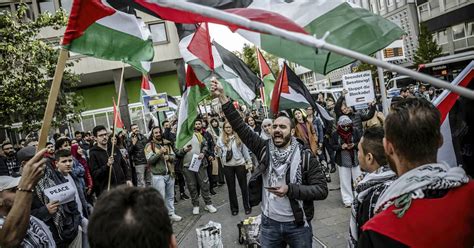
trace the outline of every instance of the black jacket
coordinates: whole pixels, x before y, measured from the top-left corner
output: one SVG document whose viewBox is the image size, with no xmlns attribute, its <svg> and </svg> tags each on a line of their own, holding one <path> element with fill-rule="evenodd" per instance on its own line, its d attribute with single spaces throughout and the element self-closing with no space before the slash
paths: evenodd
<svg viewBox="0 0 474 248">
<path fill-rule="evenodd" d="M 303 185 L 298 185 L 289 183 L 289 175 L 286 176 L 288 188 L 287 197 L 288 195 L 295 219 L 296 225 L 304 225 L 303 212 L 299 206 L 297 200 L 303 200 L 304 214 L 309 222 L 314 216 L 314 200 L 322 200 L 326 198 L 328 193 L 328 189 L 323 170 L 316 158 L 309 151 L 305 150 L 302 152 L 307 152 L 310 156 L 310 161 L 306 170 L 303 170 Z M 262 199 L 263 183 L 262 174 L 267 171 L 270 161 L 269 143 L 273 140 L 265 140 L 261 138 L 247 125 L 246 125 L 230 101 L 222 106 L 223 111 L 233 128 L 247 147 L 256 155 L 259 160 L 259 164 L 252 175 L 249 182 L 249 199 L 251 207 L 259 204 Z"/>
<path fill-rule="evenodd" d="M 96 145 L 90 149 L 89 157 L 90 155 L 89 163 L 91 170 L 91 174 L 94 181 L 94 185 L 97 195 L 100 195 L 100 193 L 107 190 L 109 173 L 109 168 L 107 165 L 109 155 L 111 151 L 110 148 L 106 151 Z M 111 186 L 116 186 L 121 184 L 125 184 L 127 180 L 131 180 L 131 171 L 126 162 L 123 158 L 120 152 L 116 146 L 114 153 L 114 160 L 111 179 Z"/>
<path fill-rule="evenodd" d="M 332 135 L 330 143 L 334 151 L 336 152 L 335 157 L 335 162 L 339 165 L 343 164 L 342 163 L 342 159 L 341 155 L 342 149 L 342 144 L 344 144 L 344 142 L 336 130 Z M 354 155 L 352 163 L 353 165 L 357 165 L 358 164 L 357 155 L 358 148 L 358 144 L 361 138 L 360 132 L 357 128 L 353 128 L 352 139 L 352 143 L 354 143 Z"/>
<path fill-rule="evenodd" d="M 358 129 L 361 134 L 363 130 L 362 122 L 370 120 L 375 114 L 376 110 L 376 106 L 374 105 L 370 107 L 369 106 L 369 111 L 366 113 L 364 113 L 359 110 L 360 111 L 356 111 L 355 112 L 354 107 L 352 113 L 347 116 L 352 120 L 354 128 Z M 336 114 L 336 123 L 340 116 L 344 115 L 341 110 L 342 102 L 344 101 L 344 97 L 342 95 L 337 101 L 334 109 Z"/>
<path fill-rule="evenodd" d="M 148 140 L 144 135 L 139 133 L 137 137 L 138 137 L 138 142 L 134 145 L 133 146 L 132 139 L 133 138 L 127 139 L 126 144 L 127 142 L 126 147 L 128 148 L 129 152 L 129 154 L 134 165 L 148 164 L 147 163 L 146 157 L 144 151 L 145 147 L 148 142 Z"/>
</svg>

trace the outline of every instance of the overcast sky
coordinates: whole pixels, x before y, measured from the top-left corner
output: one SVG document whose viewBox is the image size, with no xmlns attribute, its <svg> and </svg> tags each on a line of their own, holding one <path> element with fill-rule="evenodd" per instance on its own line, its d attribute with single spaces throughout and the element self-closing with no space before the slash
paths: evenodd
<svg viewBox="0 0 474 248">
<path fill-rule="evenodd" d="M 246 43 L 251 44 L 241 36 L 235 33 L 232 33 L 226 26 L 215 24 L 209 23 L 211 39 L 213 39 L 219 43 L 221 45 L 230 51 L 241 51 L 244 45 L 244 43 Z"/>
</svg>

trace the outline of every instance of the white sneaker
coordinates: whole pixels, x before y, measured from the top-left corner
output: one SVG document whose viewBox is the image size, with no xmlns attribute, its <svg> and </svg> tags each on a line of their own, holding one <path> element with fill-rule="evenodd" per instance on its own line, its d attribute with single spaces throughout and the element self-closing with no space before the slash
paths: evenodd
<svg viewBox="0 0 474 248">
<path fill-rule="evenodd" d="M 205 208 L 205 210 L 211 212 L 209 213 L 213 213 L 217 212 L 217 210 L 213 205 L 206 205 Z"/>
<path fill-rule="evenodd" d="M 178 222 L 182 220 L 182 217 L 175 214 L 173 214 L 169 216 L 172 221 L 174 222 Z"/>
<path fill-rule="evenodd" d="M 193 207 L 193 215 L 198 215 L 200 211 L 199 207 Z"/>
</svg>

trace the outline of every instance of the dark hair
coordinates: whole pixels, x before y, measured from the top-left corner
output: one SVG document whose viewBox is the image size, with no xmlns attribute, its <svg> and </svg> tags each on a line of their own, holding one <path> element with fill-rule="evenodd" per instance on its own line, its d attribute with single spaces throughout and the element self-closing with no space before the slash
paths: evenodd
<svg viewBox="0 0 474 248">
<path fill-rule="evenodd" d="M 290 122 L 290 128 L 293 129 L 297 126 L 296 125 L 293 119 L 288 116 L 287 113 L 283 112 L 280 112 L 275 119 L 276 121 L 276 119 L 281 117 L 283 118 L 287 118 Z"/>
<path fill-rule="evenodd" d="M 134 126 L 138 126 L 138 124 L 134 123 L 135 124 L 131 124 L 130 128 L 131 130 Z"/>
<path fill-rule="evenodd" d="M 203 120 L 199 118 L 195 120 L 194 123 L 199 122 L 197 121 L 201 122 L 202 125 L 203 121 Z"/>
<path fill-rule="evenodd" d="M 440 131 L 440 125 L 441 115 L 437 108 L 424 98 L 409 98 L 400 100 L 391 106 L 391 110 L 384 123 L 385 129 L 385 138 L 392 143 L 398 154 L 405 159 L 411 162 L 422 162 L 436 160 L 437 151 L 442 137 Z"/>
<path fill-rule="evenodd" d="M 96 247 L 100 248 L 107 247 L 123 248 L 127 247 L 139 247 L 143 248 L 152 247 L 169 247 L 173 231 L 167 208 L 162 197 L 158 191 L 151 187 L 142 188 L 134 187 L 120 186 L 102 195 L 99 199 L 90 218 L 88 229 L 88 237 L 89 243 L 92 248 Z"/>
<path fill-rule="evenodd" d="M 296 119 L 295 112 L 298 111 L 302 113 L 302 117 L 304 122 L 307 122 L 307 117 L 304 115 L 302 110 L 300 109 L 295 109 L 293 112 L 294 121 L 296 124 Z"/>
<path fill-rule="evenodd" d="M 385 153 L 383 145 L 384 131 L 382 127 L 372 127 L 365 129 L 361 146 L 363 150 L 364 155 L 371 153 L 374 157 L 377 163 L 382 166 L 387 164 L 387 160 L 385 156 Z"/>
<path fill-rule="evenodd" d="M 59 150 L 65 143 L 67 143 L 71 144 L 71 140 L 70 139 L 66 137 L 61 137 L 63 138 L 60 138 L 56 141 L 55 146 L 55 150 Z"/>
<path fill-rule="evenodd" d="M 165 123 L 169 123 L 169 121 L 168 120 L 164 120 L 163 122 L 162 120 L 162 125 L 163 127 Z"/>
<path fill-rule="evenodd" d="M 80 131 L 75 131 L 74 135 L 76 135 L 81 134 L 82 136 L 82 132 Z"/>
<path fill-rule="evenodd" d="M 108 130 L 104 127 L 106 126 L 101 125 L 97 125 L 99 126 L 94 127 L 92 133 L 93 131 L 93 136 L 97 137 L 97 133 L 100 131 L 104 130 Z"/>
<path fill-rule="evenodd" d="M 407 92 L 409 90 L 408 87 L 403 87 L 402 89 L 401 87 L 400 93 L 405 92 Z"/>
<path fill-rule="evenodd" d="M 70 150 L 66 150 L 62 149 L 61 150 L 57 150 L 55 153 L 55 157 L 56 161 L 60 161 L 58 160 L 62 157 L 67 157 L 72 156 Z"/>
<path fill-rule="evenodd" d="M 253 118 L 253 117 L 249 115 L 245 117 L 245 123 L 249 124 L 248 123 L 250 118 L 252 118 L 254 121 L 255 123 L 255 118 Z"/>
<path fill-rule="evenodd" d="M 4 142 L 2 145 L 2 149 L 5 149 L 3 148 L 7 145 L 12 145 L 13 146 L 11 142 L 7 141 L 8 142 Z"/>
<path fill-rule="evenodd" d="M 53 143 L 51 142 L 46 142 L 46 145 L 44 146 L 53 145 Z"/>
</svg>

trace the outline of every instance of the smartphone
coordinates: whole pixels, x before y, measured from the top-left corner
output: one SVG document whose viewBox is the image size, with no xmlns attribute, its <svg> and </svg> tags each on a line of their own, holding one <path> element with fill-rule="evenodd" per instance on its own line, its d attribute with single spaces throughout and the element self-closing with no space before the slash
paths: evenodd
<svg viewBox="0 0 474 248">
<path fill-rule="evenodd" d="M 272 186 L 264 186 L 265 189 L 274 190 L 276 190 L 280 187 Z"/>
</svg>

